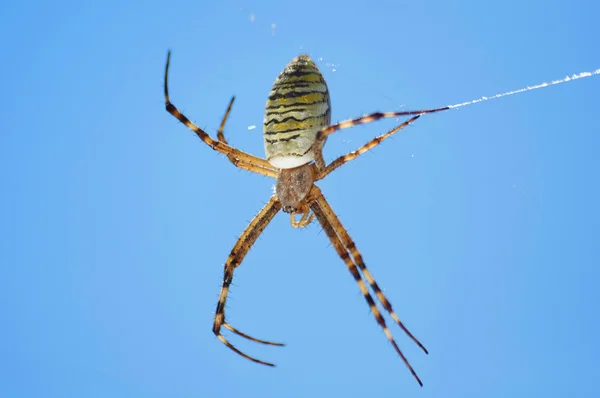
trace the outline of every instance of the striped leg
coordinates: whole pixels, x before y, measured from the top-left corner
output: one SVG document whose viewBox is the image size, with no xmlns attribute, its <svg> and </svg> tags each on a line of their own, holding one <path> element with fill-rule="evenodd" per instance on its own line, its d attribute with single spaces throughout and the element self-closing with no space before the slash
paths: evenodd
<svg viewBox="0 0 600 398">
<path fill-rule="evenodd" d="M 322 179 L 339 167 L 352 160 L 376 146 L 389 137 L 410 124 L 421 116 L 417 115 L 382 135 L 379 136 L 370 141 L 356 150 L 351 152 L 336 159 L 319 172 L 317 179 L 318 180 Z"/>
<path fill-rule="evenodd" d="M 170 62 L 170 57 L 171 53 L 169 51 L 165 68 L 164 83 L 165 109 L 193 132 L 194 131 L 200 139 L 212 149 L 228 156 L 230 155 L 239 160 L 257 167 L 258 168 L 249 171 L 261 172 L 256 170 L 259 168 L 272 169 L 272 167 L 268 161 L 236 149 L 222 142 L 213 140 L 208 134 L 192 122 L 173 105 L 170 100 L 168 90 L 168 74 Z"/>
<path fill-rule="evenodd" d="M 260 235 L 269 223 L 281 208 L 281 204 L 275 195 L 270 200 L 253 219 L 239 238 L 232 250 L 224 266 L 224 274 L 223 283 L 219 297 L 213 327 L 213 331 L 220 341 L 224 343 L 226 346 L 240 355 L 254 362 L 270 366 L 274 366 L 274 364 L 262 361 L 252 357 L 244 353 L 231 344 L 221 333 L 222 326 L 236 334 L 255 342 L 268 345 L 283 346 L 283 344 L 257 339 L 250 336 L 238 330 L 227 323 L 225 319 L 225 307 L 230 285 L 232 281 L 235 268 L 239 266 L 250 249 Z"/>
<path fill-rule="evenodd" d="M 232 155 L 227 155 L 228 158 L 234 166 L 250 171 L 261 174 L 271 177 L 276 178 L 279 172 L 273 167 L 269 168 L 265 168 L 258 166 L 252 164 L 247 162 L 242 161 L 236 158 Z M 235 96 L 233 96 L 230 101 L 223 118 L 220 126 L 218 130 L 217 137 L 219 141 L 223 143 L 229 145 L 224 135 L 224 128 L 227 120 L 232 108 L 232 106 L 235 100 Z"/>
<path fill-rule="evenodd" d="M 346 231 L 318 188 L 314 187 L 314 200 L 311 204 L 311 208 L 328 236 L 337 253 L 344 262 L 352 274 L 368 304 L 377 322 L 382 328 L 387 337 L 410 371 L 420 385 L 423 385 L 421 381 L 405 356 L 398 346 L 387 326 L 385 320 L 381 314 L 361 277 L 358 269 L 360 269 L 383 306 L 397 323 L 413 341 L 427 353 L 427 351 L 421 343 L 409 332 L 396 315 L 388 301 L 366 267 L 358 250 Z"/>
<path fill-rule="evenodd" d="M 358 118 L 346 120 L 336 124 L 323 128 L 316 134 L 315 141 L 306 153 L 310 151 L 315 151 L 323 145 L 324 141 L 328 136 L 336 131 L 352 127 L 358 125 L 370 123 L 381 119 L 386 118 L 409 116 L 413 116 L 439 112 L 451 109 L 448 105 L 445 107 L 425 110 L 394 112 L 378 112 Z"/>
</svg>

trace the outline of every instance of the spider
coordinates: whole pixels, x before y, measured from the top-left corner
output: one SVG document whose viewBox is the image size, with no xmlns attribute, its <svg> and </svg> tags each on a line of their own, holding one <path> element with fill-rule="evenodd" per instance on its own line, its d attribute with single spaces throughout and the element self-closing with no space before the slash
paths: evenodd
<svg viewBox="0 0 600 398">
<path fill-rule="evenodd" d="M 225 125 L 235 99 L 231 99 L 217 133 L 217 140 L 213 139 L 178 110 L 170 101 L 168 90 L 168 76 L 171 54 L 169 50 L 167 58 L 164 77 L 164 94 L 167 111 L 195 133 L 210 148 L 225 155 L 237 167 L 276 179 L 275 193 L 249 224 L 238 239 L 225 262 L 223 282 L 216 309 L 213 327 L 214 334 L 229 348 L 245 358 L 257 363 L 269 366 L 275 365 L 245 354 L 228 341 L 221 332 L 223 328 L 249 340 L 266 345 L 281 346 L 285 344 L 254 338 L 231 326 L 225 319 L 225 306 L 234 271 L 240 264 L 261 233 L 280 210 L 289 215 L 292 227 L 305 228 L 316 217 L 340 257 L 354 278 L 371 311 L 387 338 L 419 384 L 423 384 L 395 341 L 382 315 L 366 285 L 366 281 L 383 307 L 405 334 L 427 354 L 426 349 L 401 322 L 365 264 L 354 242 L 315 183 L 346 163 L 356 158 L 417 119 L 423 114 L 445 111 L 450 107 L 413 111 L 376 113 L 330 125 L 331 106 L 327 84 L 317 66 L 308 55 L 300 55 L 294 58 L 277 77 L 267 99 L 264 121 L 264 142 L 266 160 L 229 146 L 223 133 Z M 413 116 L 402 124 L 375 138 L 359 148 L 326 164 L 321 153 L 327 137 L 335 131 L 385 118 Z"/>
</svg>

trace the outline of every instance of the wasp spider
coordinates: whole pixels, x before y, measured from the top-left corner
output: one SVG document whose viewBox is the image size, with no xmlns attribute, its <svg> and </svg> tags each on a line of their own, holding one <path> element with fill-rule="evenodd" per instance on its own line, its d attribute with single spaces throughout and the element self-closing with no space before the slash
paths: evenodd
<svg viewBox="0 0 600 398">
<path fill-rule="evenodd" d="M 376 320 L 395 349 L 420 385 L 421 381 L 396 343 L 364 280 L 368 283 L 383 307 L 404 332 L 427 354 L 426 349 L 401 322 L 366 266 L 352 239 L 315 183 L 324 178 L 334 170 L 374 147 L 424 114 L 442 111 L 449 107 L 415 111 L 376 113 L 330 125 L 331 113 L 329 93 L 324 77 L 309 56 L 301 55 L 293 59 L 277 77 L 267 99 L 264 121 L 264 145 L 267 159 L 260 158 L 229 146 L 223 134 L 224 127 L 235 97 L 231 99 L 215 140 L 181 113 L 170 101 L 168 91 L 169 52 L 167 59 L 164 78 L 164 92 L 167 111 L 197 134 L 199 138 L 211 148 L 225 155 L 237 167 L 276 179 L 275 193 L 249 224 L 235 244 L 224 265 L 224 276 L 212 330 L 221 342 L 240 355 L 254 362 L 270 366 L 274 365 L 245 354 L 229 342 L 221 333 L 223 327 L 236 334 L 257 343 L 279 346 L 284 344 L 254 338 L 238 330 L 225 321 L 225 305 L 234 272 L 264 229 L 280 210 L 290 215 L 291 225 L 298 228 L 305 227 L 316 217 L 339 256 L 344 262 L 356 281 Z M 401 116 L 413 116 L 400 125 L 351 152 L 326 165 L 321 152 L 328 135 L 339 130 L 385 118 Z"/>
</svg>

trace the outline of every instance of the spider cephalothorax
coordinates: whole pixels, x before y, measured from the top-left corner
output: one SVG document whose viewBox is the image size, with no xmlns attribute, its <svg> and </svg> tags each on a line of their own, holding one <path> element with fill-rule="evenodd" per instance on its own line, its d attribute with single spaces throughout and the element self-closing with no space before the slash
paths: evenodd
<svg viewBox="0 0 600 398">
<path fill-rule="evenodd" d="M 422 383 L 396 343 L 365 282 L 369 285 L 382 306 L 405 333 L 427 354 L 426 349 L 408 330 L 399 319 L 366 266 L 354 243 L 319 189 L 314 183 L 324 178 L 334 170 L 377 145 L 424 114 L 446 110 L 450 107 L 415 111 L 376 113 L 330 126 L 331 109 L 328 90 L 323 76 L 309 56 L 301 55 L 293 59 L 277 77 L 267 100 L 264 123 L 265 160 L 229 146 L 223 132 L 234 98 L 230 102 L 218 132 L 216 141 L 182 114 L 170 101 L 168 91 L 169 52 L 165 69 L 164 86 L 166 110 L 198 135 L 201 140 L 215 150 L 226 155 L 235 166 L 276 179 L 275 193 L 250 223 L 238 239 L 224 265 L 224 276 L 212 331 L 226 346 L 247 359 L 265 365 L 273 365 L 245 354 L 229 342 L 220 332 L 223 327 L 240 336 L 259 343 L 280 346 L 284 344 L 257 339 L 238 330 L 225 321 L 225 306 L 234 271 L 242 262 L 245 256 L 265 228 L 280 210 L 290 214 L 291 225 L 295 227 L 305 227 L 316 217 L 339 256 L 344 262 L 356 281 L 376 320 L 382 328 L 388 339 L 418 382 Z M 328 135 L 338 130 L 374 121 L 384 117 L 414 116 L 405 122 L 384 134 L 373 139 L 356 150 L 340 157 L 326 165 L 322 155 L 322 149 Z M 300 221 L 295 219 L 294 215 L 301 215 Z"/>
<path fill-rule="evenodd" d="M 281 203 L 283 212 L 291 214 L 298 213 L 302 203 L 308 194 L 315 180 L 315 175 L 312 164 L 305 164 L 301 166 L 289 169 L 281 169 L 276 181 L 275 192 Z"/>
</svg>

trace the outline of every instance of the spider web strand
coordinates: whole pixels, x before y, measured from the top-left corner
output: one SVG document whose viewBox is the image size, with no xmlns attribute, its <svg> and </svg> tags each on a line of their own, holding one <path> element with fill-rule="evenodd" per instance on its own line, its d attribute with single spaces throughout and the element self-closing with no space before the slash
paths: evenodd
<svg viewBox="0 0 600 398">
<path fill-rule="evenodd" d="M 449 105 L 448 108 L 453 109 L 466 106 L 485 101 L 491 100 L 524 92 L 538 89 L 572 81 L 600 74 L 600 68 L 590 72 L 583 72 L 566 77 L 562 79 L 546 82 L 532 86 L 528 86 L 517 90 L 507 92 L 494 95 L 490 97 L 483 96 L 477 99 L 453 105 Z"/>
</svg>

